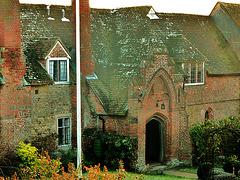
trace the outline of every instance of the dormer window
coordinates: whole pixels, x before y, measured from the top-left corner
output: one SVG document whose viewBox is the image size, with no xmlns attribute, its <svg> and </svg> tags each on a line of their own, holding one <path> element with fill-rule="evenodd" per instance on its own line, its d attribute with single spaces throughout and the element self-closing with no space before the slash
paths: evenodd
<svg viewBox="0 0 240 180">
<path fill-rule="evenodd" d="M 48 59 L 48 70 L 49 74 L 56 84 L 57 83 L 64 83 L 69 81 L 69 68 L 68 63 L 69 65 L 69 61 L 66 57 L 66 59 L 62 58 L 51 58 L 53 59 Z"/>
<path fill-rule="evenodd" d="M 159 18 L 156 14 L 156 13 L 153 8 L 151 8 L 147 15 L 147 17 L 149 17 L 151 19 L 159 19 Z"/>
<path fill-rule="evenodd" d="M 70 53 L 65 47 L 60 39 L 57 39 L 47 55 L 45 56 L 45 60 L 46 60 L 44 64 L 46 63 L 46 69 L 50 77 L 54 80 L 54 84 L 68 84 L 70 80 L 69 75 L 69 65 L 71 57 Z M 48 41 L 44 43 L 48 43 L 52 41 Z"/>
<path fill-rule="evenodd" d="M 199 85 L 204 84 L 204 63 L 202 62 L 199 62 L 195 63 L 182 63 L 182 69 L 186 70 L 187 74 L 188 74 L 185 78 L 185 85 Z"/>
</svg>

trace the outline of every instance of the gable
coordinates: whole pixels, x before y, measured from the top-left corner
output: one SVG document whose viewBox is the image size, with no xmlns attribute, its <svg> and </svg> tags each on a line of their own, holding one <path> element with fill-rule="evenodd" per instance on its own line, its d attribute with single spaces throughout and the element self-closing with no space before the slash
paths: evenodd
<svg viewBox="0 0 240 180">
<path fill-rule="evenodd" d="M 27 58 L 26 63 L 27 67 L 26 70 L 25 79 L 28 85 L 36 85 L 53 84 L 53 79 L 52 79 L 47 71 L 46 59 L 51 58 L 65 58 L 70 59 L 71 57 L 69 52 L 65 47 L 62 42 L 59 38 L 41 38 L 28 45 L 27 51 L 24 52 Z"/>
<path fill-rule="evenodd" d="M 63 44 L 59 41 L 61 40 L 57 40 L 54 46 L 54 48 L 53 46 L 49 53 L 46 57 L 47 58 L 53 58 L 58 57 L 58 58 L 62 57 L 66 57 L 70 58 L 70 54 L 66 48 L 64 48 Z"/>
</svg>

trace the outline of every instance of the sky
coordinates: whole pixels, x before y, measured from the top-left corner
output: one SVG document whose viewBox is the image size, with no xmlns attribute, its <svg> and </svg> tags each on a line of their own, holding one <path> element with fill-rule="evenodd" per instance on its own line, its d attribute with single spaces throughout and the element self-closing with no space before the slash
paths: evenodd
<svg viewBox="0 0 240 180">
<path fill-rule="evenodd" d="M 158 12 L 175 13 L 196 14 L 204 15 L 208 15 L 212 12 L 211 11 L 215 5 L 219 0 L 89 0 L 90 4 L 90 7 L 95 8 L 107 8 L 111 9 L 123 7 L 135 6 L 150 5 Z M 71 5 L 71 0 L 19 0 L 21 4 L 22 3 L 27 3 L 46 4 L 52 4 L 67 5 Z M 236 3 L 240 4 L 240 0 L 222 0 L 222 2 Z"/>
</svg>

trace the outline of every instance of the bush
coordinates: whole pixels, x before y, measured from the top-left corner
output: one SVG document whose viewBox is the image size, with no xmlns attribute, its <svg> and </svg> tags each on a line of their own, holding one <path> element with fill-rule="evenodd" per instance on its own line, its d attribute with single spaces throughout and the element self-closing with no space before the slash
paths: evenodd
<svg viewBox="0 0 240 180">
<path fill-rule="evenodd" d="M 72 180 L 74 179 L 79 180 L 80 178 L 78 177 L 79 173 L 74 164 L 73 163 L 69 163 L 68 168 L 68 172 L 65 172 L 63 167 L 60 169 L 59 165 L 60 163 L 59 159 L 55 161 L 50 159 L 50 155 L 49 157 L 47 152 L 45 157 L 40 155 L 39 163 L 42 164 L 42 169 L 37 169 L 39 168 L 35 166 L 33 167 L 27 167 L 22 169 L 22 174 L 21 179 L 42 179 L 63 180 Z M 119 167 L 116 171 L 118 172 L 116 173 L 110 174 L 106 166 L 104 166 L 103 171 L 100 168 L 100 163 L 99 165 L 91 166 L 90 168 L 86 167 L 84 167 L 88 173 L 82 176 L 81 179 L 84 180 L 95 180 L 99 179 L 104 180 L 118 180 L 126 178 L 128 175 L 124 168 L 122 161 L 119 162 Z M 5 180 L 3 179 L 12 180 L 20 180 L 16 172 L 11 178 L 6 178 L 0 177 L 0 180 Z M 144 179 L 144 177 L 143 176 L 137 177 L 139 176 L 135 176 L 134 179 Z M 51 162 L 53 162 L 58 162 L 55 164 Z"/>
<path fill-rule="evenodd" d="M 205 163 L 201 164 L 197 171 L 197 176 L 198 174 L 199 179 L 207 180 L 210 179 L 213 168 L 211 163 Z"/>
<path fill-rule="evenodd" d="M 83 177 L 84 180 L 96 179 L 109 180 L 109 179 L 113 180 L 117 180 L 122 179 L 127 177 L 127 173 L 124 168 L 123 165 L 122 161 L 120 161 L 119 164 L 119 169 L 117 169 L 117 174 L 109 174 L 108 170 L 106 166 L 104 166 L 103 171 L 101 171 L 100 166 L 100 164 L 96 165 L 93 168 L 92 165 L 89 169 L 88 167 L 84 167 L 88 173 L 88 175 Z"/>
<path fill-rule="evenodd" d="M 60 169 L 60 165 L 61 165 L 60 159 L 54 160 L 55 159 L 50 159 L 50 157 L 47 152 L 45 152 L 45 156 L 40 155 L 40 153 L 38 156 L 38 150 L 36 147 L 29 145 L 31 144 L 26 144 L 21 141 L 18 145 L 18 149 L 16 152 L 17 156 L 22 160 L 22 163 L 20 165 L 22 171 L 22 175 L 24 179 L 34 178 L 39 178 L 43 176 L 46 177 L 50 177 L 54 174 L 52 173 L 58 173 Z"/>
<path fill-rule="evenodd" d="M 84 155 L 84 157 L 83 162 L 88 165 L 90 165 L 94 162 L 96 164 L 100 162 L 104 164 L 112 169 L 114 169 L 118 168 L 118 162 L 122 159 L 127 169 L 130 167 L 130 162 L 136 160 L 137 144 L 137 139 L 133 137 L 126 136 L 116 135 L 112 132 L 103 133 L 99 131 L 89 128 L 90 129 L 85 129 L 83 133 L 84 139 L 88 142 L 87 144 L 87 148 L 83 149 Z"/>
<path fill-rule="evenodd" d="M 197 124 L 190 128 L 190 135 L 192 139 L 193 151 L 193 161 L 194 165 L 198 165 L 205 162 L 216 162 L 217 158 L 220 154 L 225 156 L 240 155 L 240 142 L 239 140 L 240 136 L 239 131 L 240 133 L 240 126 L 239 119 L 235 117 L 228 117 L 230 118 L 223 119 L 218 121 L 208 120 L 201 124 Z"/>
<path fill-rule="evenodd" d="M 72 149 L 62 150 L 58 151 L 60 152 L 55 153 L 56 157 L 61 159 L 62 166 L 67 170 L 68 168 L 68 164 L 70 163 L 77 164 L 77 149 L 75 148 L 70 148 Z"/>
<path fill-rule="evenodd" d="M 223 166 L 223 170 L 226 172 L 231 173 L 233 173 L 233 167 L 232 163 L 228 161 L 229 162 L 225 162 Z"/>
<path fill-rule="evenodd" d="M 56 151 L 58 147 L 57 146 L 57 140 L 58 136 L 57 133 L 51 133 L 50 130 L 47 134 L 47 135 L 42 133 L 38 133 L 38 135 L 33 138 L 31 142 L 32 145 L 36 147 L 40 151 L 39 153 L 43 155 L 45 151 L 49 153 L 51 155 L 53 155 L 55 151 Z"/>
<path fill-rule="evenodd" d="M 35 165 L 38 157 L 38 149 L 30 144 L 31 143 L 27 144 L 26 144 L 21 141 L 19 142 L 21 143 L 19 143 L 17 148 L 16 155 L 20 158 L 22 162 L 19 166 L 22 167 L 29 166 L 31 167 Z"/>
<path fill-rule="evenodd" d="M 101 139 L 104 144 L 106 148 L 104 155 L 104 163 L 105 163 L 109 166 L 115 169 L 118 167 L 116 166 L 120 160 L 124 160 L 122 161 L 124 162 L 126 167 L 129 168 L 129 164 L 131 160 L 135 160 L 136 158 L 136 145 L 137 147 L 136 139 L 126 136 L 115 135 L 111 133 L 105 133 L 104 135 L 103 133 Z"/>
</svg>

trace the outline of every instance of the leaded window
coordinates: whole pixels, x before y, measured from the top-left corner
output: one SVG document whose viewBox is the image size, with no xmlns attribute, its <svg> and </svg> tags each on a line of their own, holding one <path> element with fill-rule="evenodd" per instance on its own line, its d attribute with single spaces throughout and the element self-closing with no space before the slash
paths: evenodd
<svg viewBox="0 0 240 180">
<path fill-rule="evenodd" d="M 70 117 L 65 117 L 61 118 L 58 118 L 58 145 L 70 145 L 71 143 L 71 136 L 70 132 L 71 134 L 70 123 L 71 125 L 70 121 Z"/>
<path fill-rule="evenodd" d="M 185 76 L 185 84 L 188 85 L 193 85 L 204 84 L 204 64 L 203 62 L 197 63 L 182 63 L 182 68 L 187 71 L 187 76 Z"/>
</svg>

